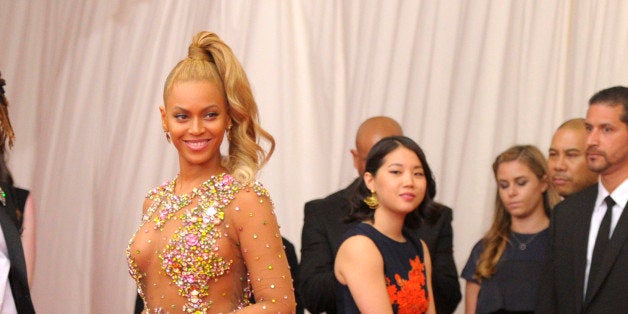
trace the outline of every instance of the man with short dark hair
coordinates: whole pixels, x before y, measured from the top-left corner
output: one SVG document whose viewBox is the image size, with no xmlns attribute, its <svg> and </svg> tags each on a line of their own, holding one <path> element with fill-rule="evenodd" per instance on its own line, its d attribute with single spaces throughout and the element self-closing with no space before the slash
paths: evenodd
<svg viewBox="0 0 628 314">
<path fill-rule="evenodd" d="M 590 100 L 586 118 L 587 140 L 587 166 L 593 171 L 599 174 L 599 183 L 567 198 L 554 208 L 551 221 L 551 244 L 548 254 L 547 267 L 543 276 L 537 313 L 625 313 L 628 309 L 628 295 L 626 288 L 628 272 L 628 218 L 625 209 L 628 198 L 628 87 L 617 86 L 597 92 Z"/>
</svg>

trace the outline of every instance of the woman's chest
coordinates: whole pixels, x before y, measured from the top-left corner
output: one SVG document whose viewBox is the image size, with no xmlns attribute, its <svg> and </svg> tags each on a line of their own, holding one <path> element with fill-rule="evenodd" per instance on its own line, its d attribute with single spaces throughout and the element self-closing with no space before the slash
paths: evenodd
<svg viewBox="0 0 628 314">
<path fill-rule="evenodd" d="M 233 232 L 229 222 L 225 219 L 224 212 L 198 206 L 187 210 L 183 210 L 170 216 L 166 221 L 159 218 L 169 216 L 157 211 L 147 219 L 139 229 L 130 245 L 130 250 L 137 269 L 142 275 L 156 271 L 166 274 L 174 280 L 184 280 L 188 282 L 202 282 L 220 276 L 229 271 L 233 263 L 241 260 L 237 246 L 236 232 Z"/>
</svg>

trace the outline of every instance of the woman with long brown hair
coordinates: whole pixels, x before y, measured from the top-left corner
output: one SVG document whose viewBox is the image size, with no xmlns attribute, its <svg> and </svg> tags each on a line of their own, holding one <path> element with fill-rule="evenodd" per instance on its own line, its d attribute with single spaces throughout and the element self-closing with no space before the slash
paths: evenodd
<svg viewBox="0 0 628 314">
<path fill-rule="evenodd" d="M 466 280 L 465 313 L 532 313 L 535 307 L 538 284 L 546 249 L 549 242 L 549 224 L 550 210 L 558 202 L 558 195 L 552 190 L 547 181 L 547 169 L 545 157 L 536 147 L 529 145 L 518 145 L 510 148 L 499 155 L 493 164 L 493 170 L 497 185 L 494 216 L 492 226 L 484 237 L 474 247 L 461 276 Z"/>
</svg>

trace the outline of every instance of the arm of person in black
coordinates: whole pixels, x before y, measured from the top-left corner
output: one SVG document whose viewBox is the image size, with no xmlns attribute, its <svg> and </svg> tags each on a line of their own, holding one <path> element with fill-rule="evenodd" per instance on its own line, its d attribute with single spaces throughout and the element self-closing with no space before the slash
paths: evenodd
<svg viewBox="0 0 628 314">
<path fill-rule="evenodd" d="M 335 255 L 329 244 L 329 240 L 325 232 L 324 221 L 317 213 L 322 206 L 325 206 L 323 200 L 314 200 L 305 204 L 304 215 L 304 225 L 302 230 L 301 261 L 299 268 L 299 286 L 302 300 L 306 308 L 313 314 L 324 312 L 331 313 L 336 313 L 336 304 L 335 277 L 333 271 Z"/>
<path fill-rule="evenodd" d="M 295 298 L 297 302 L 296 314 L 304 314 L 304 307 L 300 296 L 297 277 L 298 271 L 298 260 L 295 249 L 293 244 L 286 239 L 287 238 L 282 237 L 282 240 L 284 247 L 286 255 L 290 268 L 291 275 L 293 279 L 293 285 L 295 294 Z"/>
<path fill-rule="evenodd" d="M 555 301 L 556 299 L 554 286 L 555 282 L 553 265 L 554 257 L 555 221 L 556 210 L 560 207 L 557 204 L 551 212 L 550 227 L 550 241 L 546 253 L 546 255 L 540 280 L 535 313 L 546 314 L 557 313 Z"/>
<path fill-rule="evenodd" d="M 441 216 L 437 221 L 433 227 L 438 233 L 435 244 L 430 248 L 430 252 L 432 263 L 432 283 L 436 305 L 437 313 L 453 313 L 457 307 L 461 299 L 460 283 L 459 282 L 457 269 L 453 257 L 453 235 L 452 224 L 453 214 L 451 209 L 445 205 L 437 204 L 441 209 Z"/>
</svg>

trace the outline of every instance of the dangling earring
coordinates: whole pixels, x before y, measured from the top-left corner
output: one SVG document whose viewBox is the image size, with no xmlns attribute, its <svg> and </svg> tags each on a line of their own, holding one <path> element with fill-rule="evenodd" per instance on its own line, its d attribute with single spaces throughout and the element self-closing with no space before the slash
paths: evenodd
<svg viewBox="0 0 628 314">
<path fill-rule="evenodd" d="M 169 132 L 166 130 L 164 130 L 165 136 L 168 143 L 171 143 L 171 138 Z"/>
<path fill-rule="evenodd" d="M 376 209 L 379 205 L 379 203 L 376 194 L 374 190 L 371 190 L 371 195 L 366 197 L 365 196 L 364 203 L 366 203 L 370 209 Z"/>
<path fill-rule="evenodd" d="M 229 125 L 226 130 L 226 134 L 228 142 L 229 141 L 231 141 L 231 135 L 230 133 L 232 126 L 233 125 Z"/>
</svg>

